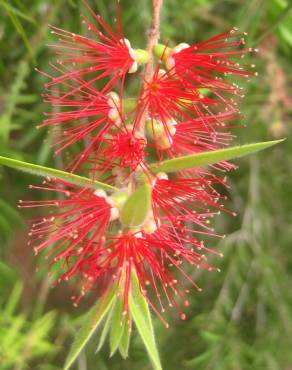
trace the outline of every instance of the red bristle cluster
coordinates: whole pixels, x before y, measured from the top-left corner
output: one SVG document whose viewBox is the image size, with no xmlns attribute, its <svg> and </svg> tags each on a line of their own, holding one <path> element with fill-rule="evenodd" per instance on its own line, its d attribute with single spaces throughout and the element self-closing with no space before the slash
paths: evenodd
<svg viewBox="0 0 292 370">
<path fill-rule="evenodd" d="M 55 179 L 46 181 L 39 187 L 31 187 L 54 194 L 51 200 L 37 201 L 22 201 L 20 207 L 51 207 L 49 215 L 34 222 L 30 234 L 35 253 L 46 250 L 51 262 L 60 262 L 60 275 L 58 281 L 80 278 L 79 291 L 73 298 L 75 305 L 90 288 L 97 297 L 106 295 L 113 286 L 117 287 L 124 300 L 124 310 L 126 316 L 133 270 L 137 275 L 141 292 L 160 319 L 166 305 L 176 308 L 183 320 L 186 316 L 180 307 L 181 302 L 188 307 L 188 286 L 193 285 L 201 291 L 188 273 L 193 267 L 202 267 L 210 271 L 217 270 L 208 263 L 208 253 L 221 254 L 204 245 L 204 237 L 220 237 L 209 224 L 211 219 L 223 209 L 223 198 L 216 189 L 217 184 L 225 184 L 225 178 L 219 177 L 208 169 L 184 170 L 170 175 L 152 173 L 150 164 L 165 159 L 224 148 L 233 140 L 232 128 L 238 127 L 239 113 L 235 96 L 242 96 L 241 87 L 225 78 L 231 74 L 240 78 L 253 75 L 241 61 L 245 54 L 255 50 L 242 50 L 243 36 L 234 29 L 194 45 L 181 44 L 172 49 L 167 46 L 159 57 L 151 79 L 139 76 L 141 89 L 136 98 L 128 98 L 125 92 L 126 74 L 135 72 L 143 62 L 123 34 L 119 15 L 116 33 L 86 5 L 94 21 L 82 17 L 91 36 L 82 36 L 53 27 L 53 33 L 61 38 L 55 46 L 59 59 L 52 76 L 45 74 L 49 79 L 43 99 L 53 107 L 41 127 L 50 127 L 56 155 L 61 155 L 71 147 L 66 168 L 75 173 L 88 171 L 89 177 L 117 187 L 112 193 L 91 189 Z M 122 222 L 121 211 L 127 199 L 143 181 L 151 187 L 151 208 L 142 224 L 132 227 Z M 211 167 L 224 172 L 235 167 L 230 163 L 222 162 Z"/>
</svg>

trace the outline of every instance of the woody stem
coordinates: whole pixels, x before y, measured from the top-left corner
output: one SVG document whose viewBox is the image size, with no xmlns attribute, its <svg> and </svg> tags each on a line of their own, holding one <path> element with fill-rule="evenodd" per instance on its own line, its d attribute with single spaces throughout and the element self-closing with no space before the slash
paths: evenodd
<svg viewBox="0 0 292 370">
<path fill-rule="evenodd" d="M 152 16 L 151 27 L 150 25 L 147 47 L 147 51 L 149 55 L 149 59 L 146 65 L 145 70 L 145 81 L 147 81 L 151 79 L 153 68 L 153 51 L 154 47 L 158 42 L 160 35 L 159 28 L 160 30 L 160 14 L 162 6 L 163 0 L 153 0 L 152 5 Z"/>
<path fill-rule="evenodd" d="M 143 89 L 145 89 L 147 85 L 147 82 L 151 80 L 153 71 L 153 55 L 154 47 L 158 42 L 160 35 L 159 28 L 160 30 L 160 16 L 163 0 L 152 0 L 152 19 L 150 28 L 148 32 L 147 50 L 149 58 L 144 71 L 144 80 Z M 148 110 L 147 106 L 143 108 L 143 112 L 139 121 L 139 124 L 137 128 L 140 132 L 144 134 L 146 121 L 148 114 Z M 143 100 L 143 95 L 142 98 Z"/>
</svg>

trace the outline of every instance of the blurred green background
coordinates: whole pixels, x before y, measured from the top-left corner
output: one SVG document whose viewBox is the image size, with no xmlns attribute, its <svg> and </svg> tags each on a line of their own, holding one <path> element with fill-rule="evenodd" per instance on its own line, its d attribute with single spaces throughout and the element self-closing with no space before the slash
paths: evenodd
<svg viewBox="0 0 292 370">
<path fill-rule="evenodd" d="M 171 325 L 168 330 L 155 320 L 158 344 L 164 369 L 233 370 L 292 370 L 292 291 L 291 287 L 292 269 L 292 187 L 291 170 L 292 166 L 291 121 L 291 96 L 292 25 L 291 2 L 285 0 L 164 0 L 161 30 L 161 39 L 172 43 L 200 41 L 235 26 L 248 33 L 247 46 L 261 49 L 249 62 L 256 64 L 259 76 L 245 86 L 245 99 L 241 102 L 246 128 L 236 129 L 237 143 L 252 142 L 287 137 L 284 143 L 257 155 L 240 160 L 240 168 L 230 174 L 227 208 L 235 210 L 238 214 L 236 218 L 223 215 L 216 222 L 217 230 L 228 235 L 223 241 L 210 243 L 224 253 L 224 259 L 214 259 L 213 263 L 221 268 L 221 273 L 195 272 L 195 277 L 204 289 L 202 293 L 193 292 L 185 323 L 171 313 L 169 319 Z M 72 287 L 65 284 L 51 290 L 51 282 L 47 276 L 47 267 L 43 256 L 33 257 L 32 249 L 27 246 L 27 231 L 30 221 L 37 213 L 17 210 L 17 200 L 36 198 L 40 196 L 27 189 L 28 184 L 40 181 L 32 176 L 1 167 L 0 172 L 0 369 L 56 370 L 61 368 L 75 333 L 94 297 L 85 298 L 78 309 L 72 307 L 69 297 Z M 60 168 L 60 159 L 53 158 L 49 135 L 43 130 L 35 130 L 48 108 L 40 100 L 44 78 L 33 70 L 35 66 L 46 71 L 53 55 L 46 45 L 54 40 L 47 26 L 51 24 L 78 33 L 86 32 L 80 22 L 79 13 L 84 11 L 84 6 L 77 0 L 0 0 L 0 155 Z M 139 337 L 133 333 L 129 360 L 123 361 L 117 354 L 109 360 L 108 347 L 95 356 L 97 339 L 92 341 L 73 368 L 80 370 L 128 370 L 152 369 Z M 144 47 L 151 14 L 151 0 L 121 0 L 124 33 L 134 47 Z M 88 0 L 89 4 L 110 24 L 116 15 L 116 0 Z"/>
</svg>

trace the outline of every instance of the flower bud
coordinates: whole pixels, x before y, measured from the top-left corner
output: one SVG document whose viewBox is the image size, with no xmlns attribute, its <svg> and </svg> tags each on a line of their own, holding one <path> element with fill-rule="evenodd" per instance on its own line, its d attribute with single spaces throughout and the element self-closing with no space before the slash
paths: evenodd
<svg viewBox="0 0 292 370">
<path fill-rule="evenodd" d="M 102 189 L 98 189 L 93 193 L 98 197 L 100 197 L 106 199 L 107 197 L 107 196 L 106 192 Z"/>
<path fill-rule="evenodd" d="M 108 98 L 107 102 L 110 108 L 108 112 L 108 117 L 111 121 L 115 122 L 118 126 L 121 124 L 121 117 L 119 109 L 120 101 L 118 94 L 112 91 L 107 94 Z"/>
<path fill-rule="evenodd" d="M 112 108 L 108 111 L 108 115 L 109 119 L 115 122 L 120 121 L 120 115 L 118 110 L 116 109 L 118 108 Z"/>
<path fill-rule="evenodd" d="M 129 40 L 125 38 L 126 39 L 119 40 L 122 42 L 128 47 L 129 53 L 133 61 L 132 65 L 129 67 L 128 72 L 129 73 L 134 73 L 137 71 L 138 67 L 139 64 L 143 64 L 147 63 L 149 59 L 149 55 L 147 51 L 142 49 L 133 49 Z"/>
<path fill-rule="evenodd" d="M 167 149 L 171 147 L 173 143 L 173 138 L 171 138 L 175 135 L 177 122 L 173 119 L 168 119 L 164 125 L 160 120 L 153 119 L 146 122 L 146 134 L 150 139 L 154 140 L 156 145 L 158 149 L 163 150 Z"/>
<path fill-rule="evenodd" d="M 155 222 L 152 218 L 151 220 L 146 221 L 144 225 L 143 226 L 143 231 L 147 234 L 151 234 L 157 230 L 157 227 Z"/>
<path fill-rule="evenodd" d="M 146 133 L 147 137 L 153 140 L 163 134 L 164 130 L 163 123 L 160 121 L 155 119 L 151 119 L 146 122 Z"/>
<path fill-rule="evenodd" d="M 159 58 L 163 58 L 164 59 L 168 57 L 172 50 L 171 48 L 166 46 L 167 45 L 159 44 L 159 43 L 154 46 L 154 51 L 155 55 Z"/>
<path fill-rule="evenodd" d="M 134 51 L 135 55 L 135 59 L 138 64 L 146 64 L 149 60 L 149 54 L 146 50 L 140 49 L 135 49 Z"/>
<path fill-rule="evenodd" d="M 118 219 L 119 219 L 119 209 L 116 207 L 112 207 L 110 211 L 110 221 L 114 221 Z"/>
<path fill-rule="evenodd" d="M 135 60 L 129 69 L 128 72 L 129 73 L 131 74 L 134 73 L 138 70 L 138 64 Z"/>
<path fill-rule="evenodd" d="M 119 104 L 120 100 L 119 96 L 116 92 L 112 91 L 107 94 L 108 99 L 107 101 L 108 105 L 112 108 L 116 108 Z"/>
<path fill-rule="evenodd" d="M 161 150 L 165 150 L 170 148 L 172 145 L 173 144 L 173 140 L 171 136 L 169 135 L 163 134 L 157 139 L 156 144 L 157 148 Z"/>
<path fill-rule="evenodd" d="M 169 70 L 175 66 L 175 60 L 173 56 L 173 55 L 178 53 L 185 49 L 189 48 L 190 46 L 189 44 L 185 43 L 180 43 L 172 49 L 172 50 L 169 54 L 165 61 L 165 64 Z"/>
<path fill-rule="evenodd" d="M 160 173 L 157 173 L 156 177 L 161 180 L 168 180 L 168 175 L 167 174 L 163 172 L 158 172 Z"/>
</svg>

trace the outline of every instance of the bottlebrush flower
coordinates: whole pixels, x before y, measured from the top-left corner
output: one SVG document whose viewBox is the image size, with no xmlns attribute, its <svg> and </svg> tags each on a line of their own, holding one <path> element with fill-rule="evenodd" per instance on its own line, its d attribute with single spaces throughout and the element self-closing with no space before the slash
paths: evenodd
<svg viewBox="0 0 292 370">
<path fill-rule="evenodd" d="M 148 146 L 145 138 L 137 132 L 133 132 L 132 126 L 127 126 L 123 121 L 120 127 L 116 129 L 113 128 L 109 133 L 105 134 L 98 144 L 94 145 L 91 151 L 91 156 L 84 162 L 85 168 L 90 171 L 95 179 L 101 179 L 109 184 L 116 184 L 119 186 L 125 187 L 129 184 L 130 177 L 137 170 L 147 172 L 148 167 L 146 160 Z"/>
<path fill-rule="evenodd" d="M 163 52 L 163 56 L 167 67 L 171 70 L 173 69 L 182 81 L 187 83 L 191 83 L 194 88 L 205 88 L 225 104 L 232 104 L 232 100 L 226 97 L 224 93 L 229 93 L 241 96 L 241 89 L 237 84 L 227 81 L 225 77 L 229 75 L 237 75 L 237 77 L 246 77 L 256 75 L 256 72 L 252 72 L 245 70 L 248 66 L 240 61 L 244 58 L 245 54 L 258 51 L 255 49 L 237 49 L 241 46 L 245 44 L 244 38 L 246 34 L 237 32 L 237 28 L 234 28 L 229 31 L 220 34 L 213 37 L 208 40 L 192 45 L 184 43 L 180 44 L 172 49 L 168 48 L 160 49 L 160 53 Z"/>
<path fill-rule="evenodd" d="M 81 260 L 88 254 L 92 253 L 102 245 L 103 236 L 110 222 L 115 220 L 117 216 L 117 209 L 112 203 L 108 202 L 105 192 L 101 190 L 96 191 L 96 192 L 67 183 L 62 181 L 49 179 L 48 181 L 44 181 L 43 186 L 30 186 L 31 189 L 36 189 L 55 194 L 53 198 L 49 200 L 35 201 L 20 201 L 19 208 L 25 208 L 42 207 L 51 208 L 50 213 L 47 217 L 35 220 L 29 234 L 31 238 L 30 244 L 33 244 L 35 253 L 36 254 L 46 249 L 46 258 L 51 257 L 54 262 L 62 261 L 61 269 L 69 270 L 61 276 L 60 280 L 66 280 L 76 271 Z"/>
<path fill-rule="evenodd" d="M 169 154 L 174 152 L 173 145 L 176 140 L 176 154 L 183 154 L 183 150 L 178 150 L 178 137 L 184 136 L 185 141 L 189 142 L 183 146 L 188 147 L 187 153 L 190 153 L 192 146 L 192 152 L 196 152 L 198 147 L 196 144 L 199 140 L 194 133 L 204 132 L 206 137 L 210 136 L 210 141 L 214 142 L 216 135 L 216 130 L 222 130 L 222 126 L 226 123 L 223 120 L 230 121 L 236 117 L 238 110 L 234 106 L 224 105 L 216 99 L 205 96 L 201 94 L 200 89 L 194 87 L 189 83 L 182 83 L 177 74 L 173 71 L 162 71 L 157 67 L 151 80 L 146 85 L 141 95 L 140 102 L 149 108 L 149 116 L 146 126 L 146 132 L 148 137 L 154 141 L 155 146 L 158 151 L 159 157 L 164 155 L 160 152 L 166 150 Z M 178 130 L 178 135 L 175 134 Z"/>
<path fill-rule="evenodd" d="M 212 74 L 231 72 L 230 66 L 241 75 L 250 74 L 228 60 L 243 52 L 219 52 L 201 56 L 195 53 L 202 68 L 197 71 L 195 62 L 188 68 L 183 66 L 182 53 L 192 52 L 194 48 L 184 46 L 167 53 L 165 61 L 170 69 L 163 71 L 158 63 L 151 80 L 146 80 L 136 106 L 131 112 L 125 112 L 123 108 L 123 78 L 119 95 L 110 90 L 113 84 L 111 79 L 100 92 L 94 85 L 94 79 L 87 80 L 82 76 L 88 72 L 69 65 L 74 59 L 65 59 L 68 66 L 54 67 L 61 75 L 50 79 L 45 99 L 56 108 L 65 110 L 52 112 L 42 125 L 56 127 L 55 145 L 59 146 L 58 152 L 81 140 L 86 141 L 86 146 L 73 162 L 73 171 L 82 163 L 97 177 L 103 175 L 103 181 L 119 184 L 118 193 L 110 196 L 104 192 L 85 189 L 59 181 L 48 182 L 45 187 L 34 187 L 66 195 L 66 200 L 61 197 L 50 201 L 22 202 L 21 207 L 45 206 L 58 207 L 58 211 L 50 217 L 34 222 L 31 234 L 36 253 L 55 244 L 48 254 L 55 262 L 62 261 L 63 272 L 58 281 L 76 277 L 80 278 L 81 293 L 73 298 L 76 304 L 90 288 L 96 289 L 99 296 L 104 295 L 115 284 L 123 294 L 125 315 L 128 309 L 128 300 L 132 270 L 137 274 L 140 290 L 159 317 L 164 310 L 164 303 L 161 294 L 165 293 L 167 304 L 176 307 L 183 319 L 185 315 L 181 310 L 177 297 L 187 305 L 185 280 L 197 287 L 183 267 L 182 263 L 214 270 L 208 262 L 205 252 L 216 253 L 201 240 L 202 235 L 220 237 L 209 225 L 210 220 L 223 209 L 220 195 L 213 186 L 226 181 L 204 170 L 198 170 L 187 173 L 178 172 L 171 180 L 164 174 L 153 175 L 148 166 L 148 160 L 156 155 L 151 150 L 154 146 L 160 158 L 174 158 L 181 155 L 217 149 L 228 144 L 233 137 L 226 129 L 232 128 L 231 122 L 238 116 L 235 103 L 222 96 L 226 92 L 234 92 L 234 86 Z M 124 204 L 139 184 L 143 180 L 151 183 L 151 208 L 141 223 L 127 224 L 122 217 Z M 198 44 L 195 50 L 204 50 L 208 47 L 222 48 L 222 34 L 204 43 Z M 146 111 L 147 115 L 145 133 L 140 124 Z M 218 168 L 229 169 L 233 166 L 223 161 Z M 225 48 L 240 45 L 235 42 L 224 42 Z M 204 96 L 201 91 L 207 88 L 212 96 Z M 157 299 L 158 306 L 150 298 L 153 292 Z M 146 177 L 142 180 L 139 176 L 141 169 Z M 146 137 L 154 139 L 154 143 L 147 142 Z M 105 72 L 96 78 L 108 76 Z M 123 201 L 117 201 L 121 193 Z M 178 279 L 179 272 L 184 278 Z"/>
<path fill-rule="evenodd" d="M 224 180 L 214 176 L 210 177 L 182 178 L 178 178 L 168 179 L 165 174 L 158 174 L 152 193 L 152 203 L 154 218 L 160 222 L 166 222 L 174 226 L 183 233 L 182 224 L 187 236 L 188 233 L 184 223 L 189 223 L 193 225 L 188 229 L 192 233 L 196 233 L 198 227 L 202 229 L 198 234 L 205 234 L 211 236 L 214 230 L 209 227 L 209 218 L 214 217 L 223 206 L 218 203 L 221 199 L 220 194 L 214 189 L 214 185 L 223 182 Z M 203 244 L 199 241 L 199 245 Z"/>
<path fill-rule="evenodd" d="M 160 149 L 159 156 L 165 158 L 174 158 L 178 156 L 186 155 L 221 149 L 227 146 L 231 143 L 235 136 L 230 131 L 237 127 L 233 122 L 240 117 L 232 111 L 228 111 L 220 113 L 216 115 L 207 115 L 201 118 L 177 122 L 175 125 L 175 130 L 170 140 L 166 141 L 169 145 L 165 147 L 161 147 L 158 138 L 156 146 Z M 235 166 L 227 161 L 224 161 L 211 167 L 222 170 L 229 170 L 235 168 Z"/>
<path fill-rule="evenodd" d="M 162 45 L 156 46 L 156 51 L 169 69 L 161 71 L 159 63 L 150 81 L 145 81 L 145 87 L 140 98 L 148 108 L 149 116 L 146 129 L 150 139 L 154 140 L 159 158 L 165 157 L 166 154 L 171 156 L 194 153 L 204 150 L 215 150 L 225 145 L 233 136 L 228 133 L 220 133 L 223 125 L 237 117 L 239 112 L 237 107 L 237 103 L 228 93 L 242 96 L 240 92 L 241 88 L 236 84 L 229 82 L 225 76 L 232 74 L 237 74 L 241 77 L 256 74 L 245 70 L 247 66 L 238 62 L 247 53 L 253 51 L 252 49 L 244 50 L 233 50 L 244 43 L 243 34 L 236 33 L 235 28 L 209 40 L 192 46 L 181 44 L 172 49 Z M 225 162 L 226 168 L 234 167 Z"/>
<path fill-rule="evenodd" d="M 74 70 L 66 73 L 49 83 L 50 86 L 60 82 L 70 80 L 79 76 L 89 75 L 92 82 L 100 80 L 104 78 L 109 78 L 108 87 L 112 88 L 121 79 L 123 84 L 126 73 L 132 73 L 136 71 L 138 67 L 138 62 L 144 62 L 145 56 L 140 57 L 139 52 L 132 49 L 130 42 L 124 37 L 120 17 L 120 3 L 118 0 L 118 25 L 116 34 L 101 18 L 100 15 L 94 13 L 94 12 L 84 0 L 85 7 L 87 7 L 97 24 L 92 23 L 89 19 L 83 16 L 83 22 L 92 35 L 84 36 L 63 30 L 56 27 L 52 27 L 52 32 L 60 37 L 58 44 L 51 45 L 57 50 L 56 53 L 61 57 L 59 64 L 67 64 L 75 66 Z"/>
<path fill-rule="evenodd" d="M 138 166 L 141 168 L 145 168 L 145 161 L 144 163 L 146 141 L 143 137 L 139 137 L 137 133 L 133 133 L 131 129 L 127 129 L 123 130 L 119 130 L 122 132 L 113 133 L 109 138 L 105 138 L 103 141 L 102 147 L 98 150 L 97 155 L 97 159 L 93 159 L 98 163 L 98 157 L 102 164 L 105 158 L 107 158 L 106 164 L 103 164 L 104 169 L 109 168 L 117 167 L 122 169 L 127 168 L 131 173 L 135 171 Z"/>
<path fill-rule="evenodd" d="M 118 128 L 121 123 L 122 108 L 119 96 L 115 93 L 107 89 L 99 90 L 94 86 L 80 77 L 76 77 L 69 82 L 62 82 L 56 87 L 48 87 L 47 92 L 43 95 L 45 102 L 50 103 L 52 107 L 52 113 L 44 113 L 47 117 L 39 127 L 49 127 L 52 132 L 52 145 L 57 148 L 55 151 L 55 156 L 79 142 L 83 148 L 72 160 L 68 167 L 73 171 L 77 169 L 81 163 L 85 162 L 107 133 L 112 129 Z M 47 75 L 52 81 L 56 78 Z"/>
<path fill-rule="evenodd" d="M 200 106 L 217 102 L 201 95 L 198 89 L 194 88 L 189 84 L 183 84 L 174 71 L 169 71 L 161 70 L 158 65 L 150 81 L 145 81 L 146 86 L 145 86 L 140 98 L 140 104 L 144 104 L 148 108 L 150 119 L 158 119 L 163 125 L 167 133 L 168 130 L 166 120 L 177 119 L 190 119 L 201 115 L 200 110 Z"/>
<path fill-rule="evenodd" d="M 167 304 L 176 307 L 183 319 L 186 315 L 181 311 L 177 296 L 187 304 L 183 279 L 197 287 L 181 265 L 184 261 L 193 266 L 201 266 L 211 271 L 215 269 L 208 264 L 204 251 L 211 252 L 200 239 L 200 235 L 217 236 L 208 224 L 208 219 L 214 217 L 222 207 L 219 203 L 220 196 L 211 186 L 216 182 L 214 178 L 180 179 L 167 179 L 167 175 L 159 174 L 152 183 L 152 207 L 143 224 L 130 230 L 120 219 L 120 208 L 124 205 L 127 198 L 127 192 L 118 192 L 110 196 L 102 190 L 94 191 L 57 180 L 49 180 L 44 182 L 43 186 L 31 186 L 31 188 L 50 192 L 56 195 L 51 200 L 37 201 L 20 201 L 20 208 L 47 207 L 51 208 L 49 216 L 34 221 L 30 234 L 35 253 L 46 251 L 46 257 L 51 259 L 52 263 L 61 263 L 60 268 L 62 272 L 58 278 L 58 282 L 77 277 L 80 282 L 78 286 L 82 292 L 73 296 L 76 305 L 84 294 L 91 288 L 97 291 L 98 296 L 102 296 L 115 284 L 123 294 L 125 314 L 128 309 L 128 299 L 132 271 L 136 272 L 140 288 L 150 305 L 163 322 L 160 311 L 164 312 L 164 304 L 160 294 L 165 293 Z M 157 296 L 158 306 L 151 300 L 152 292 Z M 183 275 L 182 283 L 179 278 L 173 268 Z"/>
<path fill-rule="evenodd" d="M 187 318 L 183 308 L 189 305 L 188 297 L 190 285 L 201 291 L 194 279 L 194 269 L 201 267 L 210 271 L 218 271 L 208 260 L 208 254 L 222 255 L 211 246 L 205 246 L 206 239 L 225 237 L 217 234 L 209 222 L 222 211 L 236 215 L 223 207 L 222 200 L 226 198 L 217 191 L 217 185 L 226 186 L 226 178 L 220 177 L 205 165 L 224 172 L 236 167 L 226 161 L 270 146 L 276 142 L 258 143 L 223 150 L 233 139 L 232 129 L 239 115 L 235 96 L 243 97 L 240 86 L 228 80 L 229 74 L 241 79 L 255 74 L 240 60 L 254 49 L 240 50 L 244 42 L 243 35 L 234 29 L 192 46 L 183 43 L 173 48 L 162 45 L 154 45 L 158 40 L 159 11 L 162 1 L 153 3 L 153 20 L 146 51 L 139 49 L 134 50 L 123 34 L 120 16 L 120 0 L 118 6 L 117 31 L 113 30 L 83 1 L 96 23 L 85 17 L 83 21 L 90 32 L 90 36 L 83 36 L 54 27 L 52 32 L 60 37 L 59 43 L 53 45 L 59 57 L 52 76 L 44 73 L 49 79 L 43 99 L 53 107 L 40 127 L 48 127 L 56 155 L 65 152 L 70 155 L 70 162 L 64 165 L 73 172 L 82 171 L 81 176 L 2 157 L 0 163 L 41 175 L 52 174 L 62 180 L 47 178 L 43 185 L 30 187 L 53 195 L 50 200 L 20 201 L 20 208 L 47 207 L 48 214 L 33 221 L 29 235 L 36 254 L 43 252 L 58 274 L 57 283 L 74 280 L 74 293 L 71 297 L 75 306 L 90 289 L 98 300 L 88 315 L 82 331 L 83 340 L 78 337 L 65 363 L 65 369 L 69 368 L 100 323 L 105 319 L 99 349 L 109 329 L 111 356 L 118 348 L 123 357 L 127 357 L 131 324 L 133 319 L 156 369 L 161 368 L 147 303 L 166 326 L 163 316 L 167 306 L 175 308 L 183 321 Z M 129 96 L 125 90 L 126 74 L 135 72 L 139 65 L 148 62 L 142 75 L 131 86 L 131 93 L 136 88 L 137 94 Z M 155 67 L 154 52 L 159 59 Z M 163 62 L 166 69 L 161 68 Z"/>
<path fill-rule="evenodd" d="M 194 267 L 202 267 L 210 271 L 219 270 L 211 266 L 205 253 L 212 253 L 223 256 L 211 248 L 206 247 L 201 239 L 202 235 L 214 237 L 225 237 L 214 233 L 214 229 L 210 227 L 209 220 L 222 211 L 224 206 L 220 203 L 222 196 L 212 187 L 217 183 L 221 183 L 225 180 L 213 177 L 205 178 L 181 179 L 183 178 L 170 179 L 164 174 L 158 174 L 153 183 L 152 196 L 152 215 L 142 227 L 140 233 L 135 235 L 147 246 L 147 250 L 154 249 L 156 253 L 156 265 L 148 262 L 150 274 L 148 276 L 145 284 L 145 277 L 140 274 L 141 268 L 137 266 L 136 268 L 141 288 L 145 293 L 149 304 L 160 318 L 165 309 L 165 300 L 170 307 L 175 307 L 179 313 L 181 318 L 185 319 L 186 315 L 180 308 L 182 302 L 188 307 L 188 301 L 185 295 L 189 293 L 187 286 L 192 285 L 201 290 L 190 276 Z M 156 307 L 150 300 L 151 294 L 155 295 L 160 306 Z M 161 298 L 164 292 L 165 299 Z M 187 264 L 191 267 L 189 270 Z"/>
</svg>

